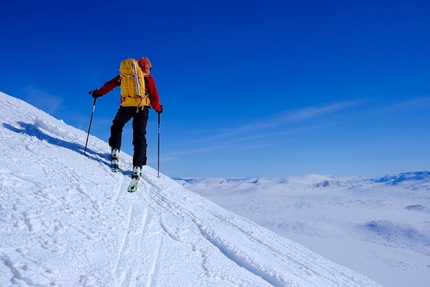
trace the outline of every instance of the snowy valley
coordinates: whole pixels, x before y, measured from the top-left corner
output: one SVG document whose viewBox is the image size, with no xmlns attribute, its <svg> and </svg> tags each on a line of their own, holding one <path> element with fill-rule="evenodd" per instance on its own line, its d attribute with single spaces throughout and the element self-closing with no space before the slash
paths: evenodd
<svg viewBox="0 0 430 287">
<path fill-rule="evenodd" d="M 327 258 L 368 276 L 384 286 L 427 286 L 430 279 L 430 172 L 409 172 L 387 176 L 377 179 L 367 179 L 355 177 L 336 178 L 331 176 L 315 175 L 290 176 L 285 178 L 258 178 L 236 179 L 217 178 L 203 179 L 176 179 L 181 185 L 202 195 L 230 211 L 243 216 L 285 237 L 293 240 L 322 255 Z"/>
</svg>

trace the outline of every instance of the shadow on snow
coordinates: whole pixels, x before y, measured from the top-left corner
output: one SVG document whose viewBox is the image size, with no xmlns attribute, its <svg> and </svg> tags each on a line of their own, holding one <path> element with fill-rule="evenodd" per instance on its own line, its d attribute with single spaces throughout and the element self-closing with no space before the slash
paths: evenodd
<svg viewBox="0 0 430 287">
<path fill-rule="evenodd" d="M 85 147 L 82 145 L 74 142 L 70 142 L 57 138 L 51 136 L 42 131 L 37 125 L 23 122 L 16 122 L 22 128 L 17 128 L 10 125 L 6 123 L 2 123 L 4 127 L 14 132 L 19 133 L 23 133 L 28 135 L 33 136 L 42 141 L 45 141 L 50 144 L 69 149 L 83 155 Z M 91 159 L 101 162 L 106 165 L 110 167 L 110 162 L 108 161 L 110 154 L 108 153 L 98 153 L 94 151 L 87 147 L 86 152 L 86 156 Z"/>
</svg>

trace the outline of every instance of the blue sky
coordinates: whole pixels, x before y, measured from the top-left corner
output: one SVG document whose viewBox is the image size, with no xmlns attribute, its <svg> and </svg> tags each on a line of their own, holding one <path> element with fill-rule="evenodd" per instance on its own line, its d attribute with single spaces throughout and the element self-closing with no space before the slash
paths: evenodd
<svg viewBox="0 0 430 287">
<path fill-rule="evenodd" d="M 153 72 L 164 108 L 161 120 L 161 172 L 171 177 L 282 177 L 290 175 L 312 173 L 334 175 L 381 176 L 391 172 L 430 170 L 430 16 L 430 1 L 420 1 L 287 1 L 253 1 L 165 1 L 48 1 L 1 1 L 0 91 L 22 99 L 75 127 L 87 131 L 93 99 L 86 93 L 117 75 L 120 61 L 126 58 L 148 56 L 153 65 Z M 91 134 L 107 141 L 111 122 L 118 108 L 119 88 L 97 101 Z M 148 127 L 148 165 L 157 168 L 157 114 L 152 110 Z M 131 123 L 123 134 L 123 150 L 131 154 Z"/>
</svg>

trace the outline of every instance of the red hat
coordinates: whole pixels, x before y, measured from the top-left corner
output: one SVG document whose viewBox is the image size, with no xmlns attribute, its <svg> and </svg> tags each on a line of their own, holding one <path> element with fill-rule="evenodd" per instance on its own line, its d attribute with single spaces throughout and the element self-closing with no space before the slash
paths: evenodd
<svg viewBox="0 0 430 287">
<path fill-rule="evenodd" d="M 152 69 L 152 65 L 148 58 L 146 57 L 141 57 L 138 61 L 139 66 L 147 73 L 149 74 L 150 70 Z"/>
</svg>

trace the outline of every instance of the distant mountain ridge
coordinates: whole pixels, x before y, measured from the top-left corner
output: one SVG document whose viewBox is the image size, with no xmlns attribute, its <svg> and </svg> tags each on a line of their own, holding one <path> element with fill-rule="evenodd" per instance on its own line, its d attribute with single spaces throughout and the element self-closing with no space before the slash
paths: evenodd
<svg viewBox="0 0 430 287">
<path fill-rule="evenodd" d="M 410 181 L 430 181 L 430 172 L 428 171 L 419 171 L 417 172 L 405 172 L 393 175 L 388 176 L 388 175 L 381 178 L 379 179 L 374 182 L 393 184 Z"/>
<path fill-rule="evenodd" d="M 236 188 L 241 185 L 240 189 L 245 190 L 248 188 L 265 188 L 277 186 L 283 186 L 292 189 L 301 189 L 332 188 L 347 188 L 358 187 L 370 184 L 381 184 L 396 185 L 401 183 L 414 185 L 418 184 L 430 187 L 430 171 L 418 171 L 416 172 L 404 172 L 391 175 L 387 175 L 382 178 L 374 179 L 355 177 L 335 177 L 324 175 L 309 174 L 305 175 L 295 175 L 282 178 L 201 178 L 172 178 L 186 188 L 191 186 L 200 188 L 217 186 L 218 189 Z"/>
</svg>

